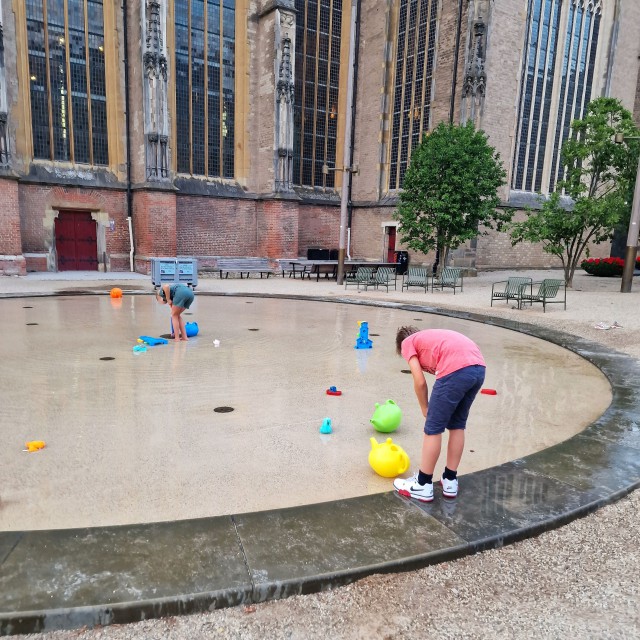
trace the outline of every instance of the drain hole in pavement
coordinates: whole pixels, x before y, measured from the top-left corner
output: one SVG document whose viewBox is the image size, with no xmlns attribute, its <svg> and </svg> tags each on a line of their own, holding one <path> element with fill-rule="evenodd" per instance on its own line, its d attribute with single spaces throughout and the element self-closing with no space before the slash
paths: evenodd
<svg viewBox="0 0 640 640">
<path fill-rule="evenodd" d="M 26 323 L 26 326 L 38 326 L 38 323 Z"/>
<path fill-rule="evenodd" d="M 164 339 L 173 339 L 173 336 L 170 334 L 163 334 L 159 336 Z"/>
<path fill-rule="evenodd" d="M 191 312 L 184 312 L 184 315 L 193 315 L 193 313 Z"/>
<path fill-rule="evenodd" d="M 115 360 L 115 357 L 111 357 L 110 356 L 106 357 L 101 357 L 100 360 L 103 361 L 108 361 Z"/>
<path fill-rule="evenodd" d="M 380 335 L 381 334 L 373 333 L 369 333 L 369 336 L 375 337 L 379 337 Z"/>
<path fill-rule="evenodd" d="M 414 318 L 415 321 L 423 321 L 423 318 Z"/>
<path fill-rule="evenodd" d="M 253 301 L 245 301 L 246 304 L 253 304 Z"/>
<path fill-rule="evenodd" d="M 31 306 L 23 306 L 24 309 L 30 309 L 34 307 Z"/>
<path fill-rule="evenodd" d="M 247 330 L 251 331 L 259 331 L 259 329 L 257 328 L 251 328 Z"/>
<path fill-rule="evenodd" d="M 228 413 L 234 411 L 234 407 L 225 406 L 222 406 L 214 408 L 214 412 L 221 413 Z"/>
<path fill-rule="evenodd" d="M 410 374 L 411 372 L 410 370 L 404 369 L 400 371 L 402 372 L 400 373 Z"/>
</svg>

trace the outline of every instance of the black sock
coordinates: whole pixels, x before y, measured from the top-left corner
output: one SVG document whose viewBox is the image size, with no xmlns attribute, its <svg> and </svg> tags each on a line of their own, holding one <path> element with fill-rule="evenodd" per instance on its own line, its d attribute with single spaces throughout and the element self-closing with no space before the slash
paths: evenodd
<svg viewBox="0 0 640 640">
<path fill-rule="evenodd" d="M 426 474 L 421 471 L 419 471 L 418 476 L 418 484 L 422 486 L 428 483 L 432 483 L 433 474 Z"/>
<path fill-rule="evenodd" d="M 450 470 L 449 468 L 445 467 L 445 469 L 443 475 L 444 478 L 451 481 L 457 479 L 457 471 Z"/>
</svg>

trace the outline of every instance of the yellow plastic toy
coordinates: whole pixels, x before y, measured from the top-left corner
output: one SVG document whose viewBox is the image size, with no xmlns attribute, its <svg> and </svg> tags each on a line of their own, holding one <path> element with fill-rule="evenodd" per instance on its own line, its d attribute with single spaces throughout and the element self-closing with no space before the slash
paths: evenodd
<svg viewBox="0 0 640 640">
<path fill-rule="evenodd" d="M 369 456 L 369 463 L 375 472 L 384 477 L 389 478 L 393 478 L 404 473 L 409 469 L 410 463 L 409 457 L 406 453 L 400 446 L 393 443 L 391 438 L 387 438 L 386 442 L 382 443 L 378 443 L 374 437 L 370 437 L 371 449 Z"/>
<path fill-rule="evenodd" d="M 46 445 L 44 441 L 32 441 L 25 443 L 26 449 L 29 452 L 33 452 L 44 448 Z"/>
</svg>

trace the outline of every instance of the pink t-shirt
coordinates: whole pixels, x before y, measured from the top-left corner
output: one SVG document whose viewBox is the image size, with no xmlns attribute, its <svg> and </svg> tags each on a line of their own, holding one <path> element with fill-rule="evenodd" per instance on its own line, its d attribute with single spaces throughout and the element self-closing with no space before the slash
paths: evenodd
<svg viewBox="0 0 640 640">
<path fill-rule="evenodd" d="M 450 330 L 431 329 L 429 330 L 422 330 L 407 337 L 401 344 L 401 351 L 402 357 L 409 361 L 411 357 L 417 356 L 422 370 L 435 375 L 437 379 L 468 366 L 477 365 L 487 366 L 478 347 L 471 339 L 460 333 Z"/>
</svg>

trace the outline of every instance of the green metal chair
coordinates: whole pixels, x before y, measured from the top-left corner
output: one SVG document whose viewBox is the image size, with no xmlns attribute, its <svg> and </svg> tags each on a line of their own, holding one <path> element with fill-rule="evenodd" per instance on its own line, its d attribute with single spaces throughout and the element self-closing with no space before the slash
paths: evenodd
<svg viewBox="0 0 640 640">
<path fill-rule="evenodd" d="M 402 290 L 406 289 L 409 290 L 409 287 L 418 287 L 423 288 L 426 294 L 429 284 L 429 271 L 427 267 L 421 266 L 409 266 L 407 272 L 403 277 Z"/>
<path fill-rule="evenodd" d="M 545 279 L 540 282 L 536 282 L 532 283 L 532 289 L 531 293 L 525 293 L 527 285 L 521 285 L 521 289 L 518 300 L 518 308 L 522 308 L 522 305 L 527 302 L 531 304 L 538 302 L 543 305 L 543 312 L 546 312 L 546 305 L 554 303 L 563 303 L 566 311 L 566 281 L 558 279 Z M 537 290 L 533 290 L 537 285 Z"/>
<path fill-rule="evenodd" d="M 377 288 L 385 286 L 387 293 L 392 282 L 395 290 L 397 289 L 396 280 L 396 268 L 392 267 L 378 267 L 373 276 L 373 283 L 365 283 L 365 289 L 372 285 L 377 289 Z"/>
<path fill-rule="evenodd" d="M 436 288 L 444 291 L 445 288 L 452 288 L 455 296 L 456 287 L 463 291 L 463 269 L 456 267 L 444 267 L 439 277 L 434 277 L 432 280 L 432 293 Z"/>
<path fill-rule="evenodd" d="M 532 293 L 532 278 L 528 277 L 510 277 L 506 280 L 494 282 L 492 285 L 491 300 L 491 307 L 494 300 L 506 300 L 507 304 L 511 299 L 518 301 L 522 287 L 528 285 L 529 287 L 529 293 Z M 504 285 L 501 287 L 498 285 Z"/>
<path fill-rule="evenodd" d="M 361 285 L 365 286 L 369 285 L 370 286 L 375 284 L 374 276 L 375 268 L 373 267 L 363 267 L 361 266 L 357 268 L 354 278 L 345 279 L 345 290 L 350 285 L 357 285 L 358 291 Z"/>
</svg>

